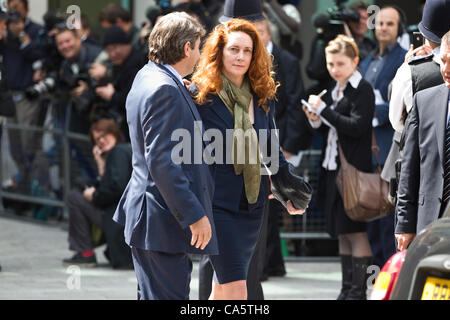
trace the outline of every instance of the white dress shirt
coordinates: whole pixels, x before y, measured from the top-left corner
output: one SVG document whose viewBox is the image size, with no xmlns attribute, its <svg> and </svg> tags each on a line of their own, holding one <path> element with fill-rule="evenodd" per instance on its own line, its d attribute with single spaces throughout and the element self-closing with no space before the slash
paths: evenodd
<svg viewBox="0 0 450 320">
<path fill-rule="evenodd" d="M 396 75 L 392 81 L 392 86 L 391 97 L 389 105 L 389 119 L 394 130 L 401 133 L 404 127 L 404 123 L 402 119 L 403 112 L 406 108 L 407 114 L 411 111 L 413 103 L 412 79 L 410 65 L 406 62 L 404 62 L 397 71 Z M 437 64 L 441 65 L 441 60 L 439 59 L 440 53 L 440 47 L 438 47 L 433 50 L 433 59 Z"/>
<path fill-rule="evenodd" d="M 179 80 L 182 85 L 184 85 L 184 82 L 182 77 L 171 65 L 167 64 L 161 64 L 165 67 Z"/>
</svg>

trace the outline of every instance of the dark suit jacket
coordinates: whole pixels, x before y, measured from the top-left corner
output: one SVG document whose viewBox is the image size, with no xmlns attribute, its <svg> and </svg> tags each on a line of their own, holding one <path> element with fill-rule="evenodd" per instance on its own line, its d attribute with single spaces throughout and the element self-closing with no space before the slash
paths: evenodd
<svg viewBox="0 0 450 320">
<path fill-rule="evenodd" d="M 397 42 L 393 49 L 387 53 L 386 60 L 376 79 L 375 83 L 371 83 L 373 88 L 379 90 L 382 97 L 385 103 L 375 105 L 375 113 L 379 123 L 379 126 L 374 128 L 377 143 L 380 149 L 379 154 L 379 160 L 381 165 L 384 165 L 386 159 L 389 152 L 392 141 L 394 131 L 389 120 L 389 105 L 388 88 L 398 69 L 403 64 L 406 51 Z M 373 53 L 365 58 L 359 65 L 363 78 L 370 64 L 374 60 L 374 55 Z"/>
<path fill-rule="evenodd" d="M 359 170 L 367 172 L 372 172 L 371 158 L 372 128 L 372 120 L 375 104 L 375 99 L 372 88 L 368 82 L 362 79 L 356 89 L 352 87 L 349 83 L 343 93 L 344 97 L 339 102 L 334 110 L 329 107 L 332 103 L 331 93 L 335 83 L 323 98 L 323 100 L 328 106 L 322 111 L 321 116 L 336 128 L 338 136 L 340 142 L 347 161 Z M 319 129 L 324 136 L 323 156 L 325 153 L 326 143 L 328 135 L 329 129 L 327 125 L 323 124 Z"/>
<path fill-rule="evenodd" d="M 221 152 L 214 150 L 216 156 L 221 153 L 223 156 L 222 164 L 218 161 L 219 157 L 216 157 L 215 171 L 215 182 L 216 184 L 213 204 L 214 208 L 231 212 L 238 212 L 241 199 L 244 189 L 244 182 L 243 175 L 236 175 L 234 172 L 234 166 L 225 160 L 230 157 L 230 153 L 232 149 L 231 141 Z M 272 100 L 269 104 L 270 110 L 268 114 L 261 108 L 257 106 L 258 97 L 255 94 L 253 98 L 254 103 L 255 117 L 254 127 L 258 135 L 260 150 L 268 150 L 262 152 L 273 160 L 270 163 L 266 162 L 271 169 L 275 169 L 274 174 L 277 172 L 278 168 L 287 164 L 282 152 L 281 153 L 278 140 L 271 131 L 275 129 L 273 118 L 274 109 Z M 228 130 L 234 129 L 234 120 L 232 115 L 219 97 L 216 95 L 211 97 L 212 101 L 204 105 L 197 106 L 199 112 L 206 130 L 213 129 L 218 129 L 223 137 L 226 137 Z M 269 191 L 265 184 L 265 180 L 263 176 L 257 202 L 254 206 L 263 209 L 263 205 L 267 199 Z M 263 140 L 263 136 L 259 131 L 267 133 L 267 138 Z M 223 146 L 225 147 L 225 138 Z"/>
<path fill-rule="evenodd" d="M 131 175 L 132 169 L 132 160 L 131 162 L 132 153 L 130 144 L 126 143 L 119 143 L 106 155 L 105 171 L 96 188 L 96 192 L 94 194 L 92 203 L 96 206 L 108 212 L 112 215 L 126 187 Z"/>
<path fill-rule="evenodd" d="M 175 148 L 181 144 L 176 133 L 184 134 L 183 140 L 201 134 L 195 121 L 202 121 L 185 86 L 164 66 L 150 62 L 137 73 L 137 75 L 127 99 L 126 109 L 133 153 L 133 173 L 114 215 L 114 220 L 125 227 L 125 240 L 129 245 L 140 249 L 174 253 L 218 254 L 217 242 L 212 214 L 212 200 L 214 189 L 214 181 L 209 167 L 206 163 L 196 164 L 190 159 L 192 164 L 175 161 L 172 154 Z M 191 246 L 190 241 L 192 236 L 189 226 L 206 215 L 210 219 L 213 235 L 210 242 L 203 251 Z M 183 153 L 195 154 L 203 151 L 201 142 L 198 150 L 194 150 L 195 143 L 184 142 L 187 146 Z"/>
<path fill-rule="evenodd" d="M 406 136 L 402 159 L 401 173 L 398 191 L 398 200 L 396 210 L 397 221 L 395 231 L 397 233 L 418 233 L 429 224 L 438 218 L 442 204 L 444 165 L 444 145 L 449 89 L 443 84 L 420 91 L 414 97 L 413 108 L 409 115 L 405 126 Z"/>
<path fill-rule="evenodd" d="M 291 54 L 287 51 L 278 47 L 274 43 L 272 53 L 274 58 L 273 62 L 273 66 L 275 74 L 275 81 L 280 83 L 277 93 L 277 99 L 275 102 L 275 109 L 274 116 L 276 125 L 279 130 L 280 144 L 284 150 L 295 154 L 302 150 L 307 149 L 312 142 L 313 133 L 308 128 L 305 115 L 300 106 L 300 101 L 304 94 L 304 88 L 299 61 Z"/>
</svg>

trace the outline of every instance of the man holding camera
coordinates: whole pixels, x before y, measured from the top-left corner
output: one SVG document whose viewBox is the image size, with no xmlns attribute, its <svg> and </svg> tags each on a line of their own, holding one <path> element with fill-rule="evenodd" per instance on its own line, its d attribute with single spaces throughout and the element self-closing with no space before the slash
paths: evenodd
<svg viewBox="0 0 450 320">
<path fill-rule="evenodd" d="M 358 46 L 359 51 L 360 61 L 363 61 L 370 53 L 370 52 L 376 48 L 376 43 L 370 38 L 366 36 L 368 29 L 368 21 L 369 17 L 368 8 L 368 4 L 362 1 L 358 1 L 351 4 L 348 9 L 353 11 L 358 12 L 360 17 L 358 21 L 351 20 L 347 22 L 349 28 L 352 36 L 355 40 Z"/>
<path fill-rule="evenodd" d="M 43 27 L 28 19 L 28 0 L 7 0 L 8 8 L 6 26 L 7 34 L 0 42 L 0 55 L 3 55 L 4 68 L 16 107 L 16 115 L 10 119 L 10 123 L 27 126 L 40 126 L 43 124 L 45 113 L 38 100 L 31 100 L 26 97 L 25 90 L 33 84 L 33 63 L 42 57 L 42 53 L 39 47 L 38 40 L 38 36 Z M 25 131 L 11 130 L 9 133 L 11 153 L 19 169 L 19 174 L 14 177 L 15 183 L 27 188 L 29 169 L 34 158 L 37 150 L 41 148 L 41 136 L 32 131 Z"/>
<path fill-rule="evenodd" d="M 56 31 L 55 40 L 57 48 L 64 59 L 60 67 L 58 78 L 59 78 L 59 86 L 58 91 L 63 95 L 62 100 L 70 105 L 71 116 L 70 131 L 84 134 L 88 134 L 91 118 L 90 118 L 93 100 L 95 96 L 92 86 L 94 86 L 88 73 L 92 63 L 96 60 L 102 50 L 101 48 L 91 44 L 83 43 L 75 29 L 69 29 L 65 27 L 61 27 Z"/>
<path fill-rule="evenodd" d="M 96 117 L 104 117 L 113 118 L 120 127 L 126 138 L 129 142 L 129 132 L 126 119 L 126 114 L 125 105 L 128 93 L 130 90 L 134 79 L 138 71 L 144 66 L 145 62 L 140 51 L 133 47 L 129 41 L 126 33 L 119 26 L 113 26 L 106 30 L 103 42 L 103 46 L 113 66 L 111 79 L 107 79 L 106 75 L 101 73 L 93 72 L 96 67 L 94 65 L 89 72 L 90 76 L 97 81 L 98 85 L 95 89 L 96 95 L 104 101 L 102 110 L 96 109 Z"/>
</svg>

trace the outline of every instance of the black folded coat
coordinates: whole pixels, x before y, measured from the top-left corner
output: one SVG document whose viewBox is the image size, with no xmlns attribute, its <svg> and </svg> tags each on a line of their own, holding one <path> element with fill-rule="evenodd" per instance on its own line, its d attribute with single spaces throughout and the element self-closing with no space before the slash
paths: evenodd
<svg viewBox="0 0 450 320">
<path fill-rule="evenodd" d="M 286 207 L 287 201 L 290 200 L 295 208 L 301 210 L 305 210 L 311 200 L 312 196 L 312 188 L 308 182 L 307 182 L 301 177 L 297 175 L 293 172 L 293 166 L 289 164 L 279 168 L 277 174 L 271 176 L 272 186 L 272 192 L 275 198 L 278 200 Z"/>
</svg>

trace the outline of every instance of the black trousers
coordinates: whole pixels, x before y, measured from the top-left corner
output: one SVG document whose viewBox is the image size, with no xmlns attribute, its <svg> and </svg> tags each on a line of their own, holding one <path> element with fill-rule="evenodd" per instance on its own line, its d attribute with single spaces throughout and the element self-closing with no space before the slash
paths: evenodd
<svg viewBox="0 0 450 320">
<path fill-rule="evenodd" d="M 285 267 L 284 260 L 282 255 L 280 235 L 279 230 L 279 223 L 280 217 L 287 211 L 284 207 L 279 201 L 275 199 L 271 199 L 269 202 L 269 209 L 267 233 L 267 245 L 265 258 L 264 273 L 268 275 L 272 272 L 285 272 Z"/>
<path fill-rule="evenodd" d="M 110 263 L 113 268 L 127 268 L 132 266 L 131 248 L 125 243 L 124 234 L 124 228 L 112 220 L 113 212 L 109 210 L 104 211 L 94 206 L 84 198 L 80 191 L 75 190 L 70 192 L 68 197 L 69 219 L 69 249 L 77 252 L 90 251 L 94 249 L 97 244 L 93 243 L 92 234 L 92 224 L 94 224 L 102 230 L 107 244 L 107 257 Z"/>
<path fill-rule="evenodd" d="M 84 198 L 81 192 L 77 190 L 71 190 L 68 196 L 69 222 L 69 234 L 68 238 L 69 244 L 69 249 L 77 252 L 90 251 L 94 249 L 94 245 L 92 237 L 92 224 L 94 224 L 103 230 L 103 225 L 102 221 L 103 211 L 97 208 Z"/>
</svg>

